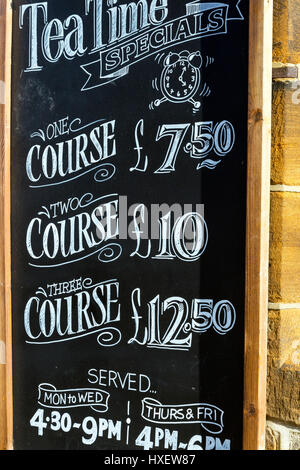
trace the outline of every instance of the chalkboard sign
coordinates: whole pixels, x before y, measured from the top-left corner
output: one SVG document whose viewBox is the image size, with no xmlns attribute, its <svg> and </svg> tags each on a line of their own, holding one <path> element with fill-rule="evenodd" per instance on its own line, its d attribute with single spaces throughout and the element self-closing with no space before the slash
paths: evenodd
<svg viewBox="0 0 300 470">
<path fill-rule="evenodd" d="M 218 2 L 179 0 L 68 0 L 35 1 L 13 0 L 11 179 L 11 208 L 14 449 L 199 450 L 236 450 L 242 448 L 243 416 L 246 203 L 247 180 L 248 38 L 249 1 L 229 0 Z"/>
</svg>

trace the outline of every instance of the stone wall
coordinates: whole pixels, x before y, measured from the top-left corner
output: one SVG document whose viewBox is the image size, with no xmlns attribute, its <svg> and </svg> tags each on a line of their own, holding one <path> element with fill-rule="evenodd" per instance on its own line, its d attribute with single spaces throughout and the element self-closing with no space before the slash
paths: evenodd
<svg viewBox="0 0 300 470">
<path fill-rule="evenodd" d="M 267 392 L 267 423 L 266 450 L 300 450 L 300 0 L 274 0 L 273 66 L 276 70 L 276 77 L 273 81 L 272 159 L 271 182 L 270 257 L 269 287 L 268 371 Z"/>
</svg>

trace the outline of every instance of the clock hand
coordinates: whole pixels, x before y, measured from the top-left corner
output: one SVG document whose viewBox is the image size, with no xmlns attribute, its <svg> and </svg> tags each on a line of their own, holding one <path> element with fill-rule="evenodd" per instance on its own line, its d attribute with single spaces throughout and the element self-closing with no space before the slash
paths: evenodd
<svg viewBox="0 0 300 470">
<path fill-rule="evenodd" d="M 185 86 L 186 86 L 186 82 L 183 80 L 183 76 L 185 71 L 183 71 L 179 78 L 179 81 Z"/>
</svg>

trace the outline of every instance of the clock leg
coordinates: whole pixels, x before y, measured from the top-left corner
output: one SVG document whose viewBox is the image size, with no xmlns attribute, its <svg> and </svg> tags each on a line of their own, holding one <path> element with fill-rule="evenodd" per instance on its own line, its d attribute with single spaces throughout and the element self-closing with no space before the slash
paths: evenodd
<svg viewBox="0 0 300 470">
<path fill-rule="evenodd" d="M 155 100 L 154 103 L 155 106 L 158 107 L 164 102 L 168 101 L 167 100 L 164 96 L 163 98 Z"/>
<path fill-rule="evenodd" d="M 199 109 L 201 106 L 201 102 L 197 101 L 195 101 L 192 97 L 191 99 L 190 97 L 189 102 L 193 104 L 196 109 Z"/>
</svg>

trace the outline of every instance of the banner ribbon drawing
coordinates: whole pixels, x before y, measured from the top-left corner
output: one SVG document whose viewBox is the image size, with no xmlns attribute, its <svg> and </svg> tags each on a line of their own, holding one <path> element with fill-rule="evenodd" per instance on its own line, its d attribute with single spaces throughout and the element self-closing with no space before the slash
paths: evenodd
<svg viewBox="0 0 300 470">
<path fill-rule="evenodd" d="M 183 404 L 177 405 L 163 405 L 158 401 L 151 398 L 146 398 L 142 400 L 142 412 L 141 416 L 147 421 L 159 424 L 188 424 L 197 423 L 201 425 L 203 429 L 212 434 L 220 434 L 223 430 L 223 418 L 224 412 L 216 406 L 204 403 Z"/>
<path fill-rule="evenodd" d="M 99 52 L 100 58 L 82 66 L 81 67 L 88 76 L 88 78 L 82 88 L 82 91 L 90 89 L 104 85 L 127 75 L 131 66 L 145 59 L 166 49 L 186 42 L 204 37 L 227 33 L 227 26 L 228 21 L 237 20 L 243 20 L 244 18 L 239 8 L 240 0 L 235 0 L 234 5 L 227 0 L 220 2 L 204 2 L 200 0 L 196 0 L 186 4 L 186 14 L 183 16 L 154 27 L 147 28 L 142 31 L 138 31 L 134 34 L 114 44 L 110 44 L 106 46 Z"/>
<path fill-rule="evenodd" d="M 86 388 L 68 389 L 58 390 L 53 385 L 46 383 L 38 385 L 38 390 L 39 394 L 38 399 L 38 403 L 42 406 L 48 408 L 64 408 L 87 407 L 85 406 L 91 407 L 94 411 L 102 413 L 108 411 L 108 400 L 110 395 L 105 391 L 94 388 Z"/>
</svg>

